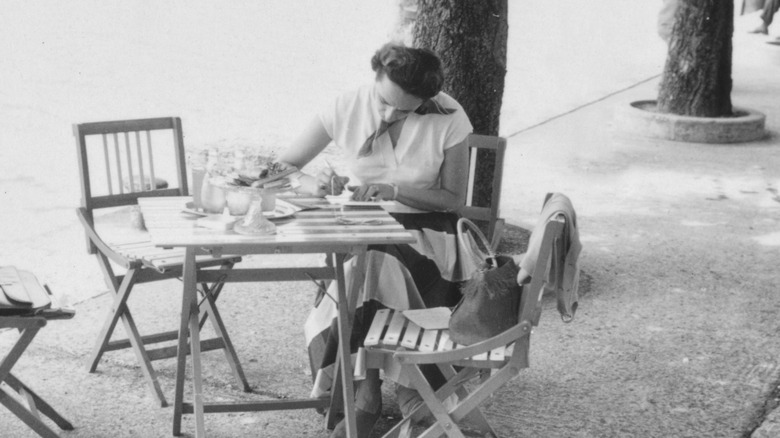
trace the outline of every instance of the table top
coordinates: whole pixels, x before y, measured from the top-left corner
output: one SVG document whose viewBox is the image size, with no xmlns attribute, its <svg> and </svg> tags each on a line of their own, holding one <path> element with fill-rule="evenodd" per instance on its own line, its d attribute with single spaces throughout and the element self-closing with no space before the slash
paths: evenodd
<svg viewBox="0 0 780 438">
<path fill-rule="evenodd" d="M 184 211 L 187 203 L 191 201 L 191 197 L 150 197 L 138 199 L 146 227 L 154 244 L 160 247 L 220 247 L 228 251 L 251 250 L 255 252 L 306 252 L 325 247 L 363 247 L 374 244 L 407 244 L 416 242 L 415 237 L 381 207 L 340 208 L 323 200 L 312 204 L 317 208 L 297 212 L 289 218 L 272 221 L 276 224 L 276 233 L 271 235 L 241 235 L 232 230 L 217 230 L 196 226 L 197 216 Z M 337 222 L 337 215 L 343 215 L 354 223 L 348 225 Z M 371 220 L 370 224 L 364 223 Z"/>
</svg>

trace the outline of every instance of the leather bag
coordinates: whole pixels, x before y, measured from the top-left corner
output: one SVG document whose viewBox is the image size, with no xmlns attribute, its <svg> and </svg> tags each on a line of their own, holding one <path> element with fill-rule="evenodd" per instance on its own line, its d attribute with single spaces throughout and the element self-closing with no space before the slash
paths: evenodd
<svg viewBox="0 0 780 438">
<path fill-rule="evenodd" d="M 480 269 L 462 285 L 463 298 L 453 310 L 449 323 L 450 338 L 457 344 L 469 345 L 492 337 L 516 325 L 518 321 L 518 313 L 522 287 L 517 284 L 516 279 L 519 269 L 511 257 L 494 255 L 483 233 L 469 219 L 461 218 L 458 222 L 457 231 L 460 244 L 468 255 L 474 258 Z M 482 243 L 487 253 L 482 252 L 469 237 L 467 226 Z"/>
</svg>

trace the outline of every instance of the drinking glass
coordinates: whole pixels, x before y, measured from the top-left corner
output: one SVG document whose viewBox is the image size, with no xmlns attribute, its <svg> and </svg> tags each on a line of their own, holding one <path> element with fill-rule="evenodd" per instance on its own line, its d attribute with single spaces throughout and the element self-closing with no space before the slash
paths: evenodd
<svg viewBox="0 0 780 438">
<path fill-rule="evenodd" d="M 204 178 L 200 195 L 201 195 L 201 205 L 206 213 L 221 214 L 226 206 L 226 197 L 224 189 L 219 185 L 219 179 L 206 174 Z"/>
</svg>

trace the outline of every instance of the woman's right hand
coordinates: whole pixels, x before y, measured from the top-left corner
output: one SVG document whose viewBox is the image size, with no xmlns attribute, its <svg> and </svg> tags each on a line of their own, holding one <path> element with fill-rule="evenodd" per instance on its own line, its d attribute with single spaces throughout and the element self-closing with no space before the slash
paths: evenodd
<svg viewBox="0 0 780 438">
<path fill-rule="evenodd" d="M 318 196 L 334 195 L 335 196 L 342 194 L 350 178 L 345 176 L 340 176 L 333 171 L 329 166 L 319 171 L 316 177 L 317 191 Z"/>
</svg>

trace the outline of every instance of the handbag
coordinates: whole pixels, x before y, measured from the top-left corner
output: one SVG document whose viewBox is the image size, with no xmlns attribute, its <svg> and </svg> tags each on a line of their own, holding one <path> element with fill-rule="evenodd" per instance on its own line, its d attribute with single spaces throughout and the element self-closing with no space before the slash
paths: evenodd
<svg viewBox="0 0 780 438">
<path fill-rule="evenodd" d="M 453 310 L 449 323 L 450 338 L 457 344 L 468 345 L 493 337 L 517 324 L 519 306 L 522 288 L 516 281 L 519 268 L 510 256 L 495 256 L 485 236 L 474 223 L 465 218 L 460 218 L 457 225 L 458 238 L 461 246 L 469 257 L 473 258 L 480 268 L 474 275 L 463 284 L 461 289 L 463 296 L 461 300 Z M 467 227 L 471 229 L 486 249 L 487 254 L 476 248 L 467 231 Z"/>
</svg>

